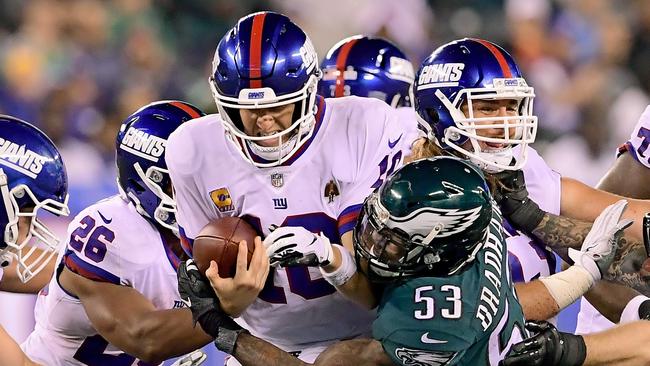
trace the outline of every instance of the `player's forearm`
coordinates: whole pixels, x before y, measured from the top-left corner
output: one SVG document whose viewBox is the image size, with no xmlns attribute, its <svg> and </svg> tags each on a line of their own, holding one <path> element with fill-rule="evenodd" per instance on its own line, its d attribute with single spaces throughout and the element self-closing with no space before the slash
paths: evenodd
<svg viewBox="0 0 650 366">
<path fill-rule="evenodd" d="M 394 365 L 391 359 L 384 351 L 380 342 L 373 339 L 355 339 L 338 342 L 327 348 L 324 352 L 319 355 L 314 364 L 318 366 L 389 366 Z"/>
<path fill-rule="evenodd" d="M 650 296 L 650 272 L 643 268 L 643 264 L 648 258 L 645 248 L 641 242 L 633 239 L 631 241 L 627 236 L 619 239 L 619 247 L 614 260 L 607 272 L 603 277 L 607 280 L 618 282 L 633 288 L 646 296 Z"/>
<path fill-rule="evenodd" d="M 526 320 L 546 320 L 558 314 L 560 310 L 558 304 L 548 291 L 545 285 L 538 281 L 534 281 L 526 283 L 519 283 L 515 284 L 515 289 Z"/>
<path fill-rule="evenodd" d="M 198 324 L 194 327 L 190 309 L 174 309 L 170 310 L 153 311 L 149 313 L 122 319 L 117 318 L 112 330 L 102 334 L 109 342 L 133 356 L 150 363 L 159 363 L 169 358 L 181 355 L 202 347 L 212 341 L 212 337 L 204 332 Z"/>
<path fill-rule="evenodd" d="M 589 366 L 612 365 L 618 365 L 622 366 L 631 365 L 645 365 L 650 363 L 650 350 L 647 346 L 650 342 L 650 321 L 638 321 L 610 329 L 604 332 L 586 335 L 584 337 L 587 350 L 587 354 L 584 365 Z"/>
<path fill-rule="evenodd" d="M 260 339 L 247 333 L 241 333 L 237 338 L 235 350 L 233 356 L 240 362 L 242 366 L 256 366 L 260 365 L 273 366 L 298 366 L 309 365 L 288 353 L 278 348 L 270 343 Z"/>
<path fill-rule="evenodd" d="M 38 366 L 39 364 L 32 362 L 23 352 L 18 345 L 4 329 L 0 326 L 0 365 L 33 366 Z"/>
<path fill-rule="evenodd" d="M 633 289 L 622 285 L 606 281 L 598 281 L 594 287 L 590 291 L 585 294 L 585 298 L 603 315 L 609 320 L 614 323 L 618 323 L 622 313 L 628 303 L 632 298 L 636 297 L 639 293 Z"/>
<path fill-rule="evenodd" d="M 342 280 L 331 282 L 343 295 L 369 309 L 374 308 L 377 304 L 377 299 L 370 283 L 366 276 L 357 269 L 354 259 L 351 254 L 354 250 L 350 241 L 352 240 L 350 233 L 346 233 L 342 239 L 346 248 L 337 247 L 333 248 L 333 257 L 330 264 L 322 268 L 322 272 L 327 280 L 327 274 L 333 274 L 334 272 L 341 271 L 349 274 L 340 276 L 348 281 Z"/>
<path fill-rule="evenodd" d="M 592 223 L 586 222 L 571 218 L 546 213 L 541 221 L 531 233 L 535 238 L 545 245 L 549 247 L 566 261 L 568 261 L 567 249 L 572 248 L 579 251 L 584 240 L 591 229 Z"/>
<path fill-rule="evenodd" d="M 377 305 L 377 299 L 367 278 L 360 272 L 356 272 L 349 281 L 337 288 L 343 295 L 368 309 L 374 309 Z"/>
</svg>

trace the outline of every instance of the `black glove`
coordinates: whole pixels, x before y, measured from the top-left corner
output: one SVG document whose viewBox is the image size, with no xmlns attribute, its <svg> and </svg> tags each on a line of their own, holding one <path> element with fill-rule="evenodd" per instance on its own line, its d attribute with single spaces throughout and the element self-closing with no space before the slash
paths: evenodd
<svg viewBox="0 0 650 366">
<path fill-rule="evenodd" d="M 178 288 L 181 298 L 191 309 L 194 323 L 199 323 L 204 331 L 217 339 L 220 328 L 226 325 L 231 327 L 234 322 L 221 308 L 217 297 L 207 278 L 200 274 L 193 260 L 191 259 L 180 263 L 177 273 L 178 279 Z"/>
<path fill-rule="evenodd" d="M 511 171 L 505 170 L 492 175 L 498 180 L 496 189 L 494 193 L 494 199 L 498 204 L 503 215 L 513 226 L 527 234 L 531 234 L 532 232 L 542 220 L 546 213 L 539 208 L 538 204 L 528 197 L 523 171 L 519 170 Z"/>
<path fill-rule="evenodd" d="M 579 366 L 583 364 L 586 356 L 586 347 L 582 336 L 560 332 L 551 324 L 545 321 L 540 322 L 529 322 L 525 325 L 528 330 L 536 335 L 512 346 L 505 359 L 499 362 L 499 366 Z"/>
</svg>

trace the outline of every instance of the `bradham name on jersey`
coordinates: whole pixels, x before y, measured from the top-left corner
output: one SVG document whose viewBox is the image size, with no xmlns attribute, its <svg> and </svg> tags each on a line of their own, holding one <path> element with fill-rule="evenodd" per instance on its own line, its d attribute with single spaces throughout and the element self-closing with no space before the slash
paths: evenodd
<svg viewBox="0 0 650 366">
<path fill-rule="evenodd" d="M 499 234 L 494 234 L 492 230 L 488 233 L 488 238 L 485 244 L 483 252 L 485 264 L 484 276 L 488 281 L 488 285 L 481 287 L 480 303 L 477 309 L 476 318 L 481 320 L 481 325 L 484 331 L 489 328 L 498 312 L 501 294 L 501 287 L 503 272 L 503 257 L 505 251 L 503 247 L 505 241 L 502 232 L 499 228 L 501 226 L 500 215 L 496 215 L 498 219 L 492 218 L 490 225 L 492 227 L 496 227 Z"/>
</svg>

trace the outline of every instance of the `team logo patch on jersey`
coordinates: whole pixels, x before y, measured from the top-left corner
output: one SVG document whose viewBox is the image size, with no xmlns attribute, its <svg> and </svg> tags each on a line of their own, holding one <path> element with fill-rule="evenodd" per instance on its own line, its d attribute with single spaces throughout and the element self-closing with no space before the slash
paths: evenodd
<svg viewBox="0 0 650 366">
<path fill-rule="evenodd" d="M 213 202 L 217 207 L 220 212 L 228 212 L 234 210 L 234 206 L 232 201 L 231 196 L 227 188 L 223 187 L 210 192 L 210 196 Z"/>
<path fill-rule="evenodd" d="M 441 351 L 437 352 L 414 349 L 406 348 L 396 348 L 395 353 L 396 357 L 400 359 L 404 365 L 415 366 L 439 366 L 448 365 L 457 353 L 455 352 L 451 352 Z"/>
<path fill-rule="evenodd" d="M 272 186 L 278 188 L 282 187 L 284 183 L 283 178 L 283 174 L 281 173 L 272 173 L 270 177 Z"/>
<path fill-rule="evenodd" d="M 335 181 L 332 178 L 325 186 L 324 193 L 324 197 L 328 198 L 328 203 L 332 203 L 333 202 L 335 197 L 340 195 L 340 193 L 337 185 Z"/>
</svg>

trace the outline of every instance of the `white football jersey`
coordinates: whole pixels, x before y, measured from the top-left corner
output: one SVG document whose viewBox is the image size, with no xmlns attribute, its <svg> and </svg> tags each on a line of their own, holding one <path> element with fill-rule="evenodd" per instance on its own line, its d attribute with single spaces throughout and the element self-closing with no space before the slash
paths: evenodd
<svg viewBox="0 0 650 366">
<path fill-rule="evenodd" d="M 650 151 L 647 150 L 650 143 L 650 105 L 644 111 L 640 117 L 630 136 L 629 140 L 619 148 L 618 155 L 627 152 L 637 161 L 650 169 Z M 601 331 L 613 327 L 615 324 L 602 315 L 583 297 L 580 307 L 580 311 L 578 314 L 576 329 L 576 334 L 586 334 Z"/>
<path fill-rule="evenodd" d="M 333 99 L 318 99 L 318 111 L 313 135 L 297 153 L 281 166 L 270 168 L 257 168 L 243 159 L 234 145 L 227 139 L 219 115 L 209 115 L 183 125 L 171 135 L 167 146 L 166 159 L 174 185 L 178 211 L 177 216 L 183 238 L 191 241 L 209 221 L 226 216 L 241 216 L 264 235 L 268 234 L 270 225 L 301 226 L 313 232 L 323 232 L 333 243 L 340 243 L 340 235 L 352 230 L 364 199 L 391 173 L 402 164 L 403 157 L 409 153 L 411 144 L 419 134 L 415 118 L 391 108 L 384 102 L 369 98 L 346 97 Z M 255 301 L 238 319 L 251 333 L 290 351 L 297 351 L 320 344 L 370 333 L 370 326 L 375 315 L 345 298 L 323 279 L 317 267 L 272 268 L 265 287 Z"/>
<path fill-rule="evenodd" d="M 67 243 L 58 257 L 59 264 L 84 277 L 97 281 L 132 287 L 152 302 L 157 309 L 164 310 L 183 306 L 177 288 L 176 270 L 179 260 L 166 244 L 156 227 L 136 212 L 135 207 L 117 195 L 93 205 L 82 211 L 69 225 Z M 128 355 L 116 348 L 99 335 L 89 320 L 80 301 L 60 287 L 56 274 L 46 288 L 39 294 L 35 310 L 36 328 L 21 347 L 33 361 L 49 366 L 68 365 L 146 365 L 134 357 Z"/>
<path fill-rule="evenodd" d="M 528 282 L 539 277 L 546 277 L 554 273 L 556 268 L 556 256 L 543 245 L 514 229 L 504 219 L 504 226 L 509 235 L 507 242 L 511 272 L 514 282 Z M 561 188 L 561 175 L 549 167 L 542 158 L 532 147 L 528 146 L 528 159 L 523 169 L 526 185 L 530 198 L 538 204 L 542 210 L 559 216 L 560 210 Z"/>
</svg>

